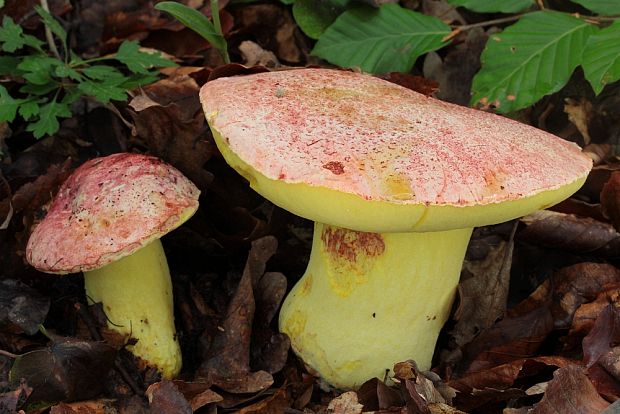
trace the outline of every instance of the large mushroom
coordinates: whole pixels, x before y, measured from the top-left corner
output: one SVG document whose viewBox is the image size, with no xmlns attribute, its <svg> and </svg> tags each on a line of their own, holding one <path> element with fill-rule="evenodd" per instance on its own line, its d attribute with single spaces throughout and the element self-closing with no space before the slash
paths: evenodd
<svg viewBox="0 0 620 414">
<path fill-rule="evenodd" d="M 148 366 L 156 367 L 165 378 L 173 378 L 180 370 L 182 361 L 174 323 L 172 287 L 168 266 L 160 238 L 190 218 L 198 208 L 199 189 L 176 169 L 154 157 L 136 154 L 121 153 L 91 160 L 81 165 L 61 186 L 44 219 L 33 231 L 27 244 L 26 259 L 36 268 L 44 272 L 60 274 L 83 272 L 87 298 L 94 303 L 101 302 L 112 329 L 136 339 L 136 343 L 127 347 Z"/>
<path fill-rule="evenodd" d="M 446 103 L 364 74 L 324 69 L 304 69 L 215 79 L 201 89 L 201 101 L 216 142 L 226 161 L 249 181 L 252 188 L 282 208 L 315 221 L 313 245 L 307 270 L 284 302 L 280 315 L 280 329 L 291 338 L 292 348 L 303 361 L 329 383 L 339 388 L 355 388 L 374 376 L 382 377 L 396 362 L 414 358 L 421 369 L 429 369 L 437 337 L 450 312 L 472 227 L 502 222 L 557 203 L 574 193 L 583 183 L 591 167 L 591 160 L 582 154 L 578 146 L 537 129 L 500 116 Z"/>
</svg>

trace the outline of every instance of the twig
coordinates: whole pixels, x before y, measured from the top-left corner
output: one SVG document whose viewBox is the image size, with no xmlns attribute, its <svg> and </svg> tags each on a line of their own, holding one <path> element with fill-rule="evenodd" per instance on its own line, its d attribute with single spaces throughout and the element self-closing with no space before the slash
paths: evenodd
<svg viewBox="0 0 620 414">
<path fill-rule="evenodd" d="M 0 350 L 0 356 L 4 356 L 13 359 L 15 359 L 19 356 L 18 355 L 8 352 L 9 351 Z"/>
<path fill-rule="evenodd" d="M 524 14 L 515 15 L 496 19 L 465 25 L 452 25 L 453 29 L 461 31 L 465 31 L 474 28 L 479 27 L 483 27 L 506 23 L 510 22 L 515 21 L 521 18 Z"/>
<path fill-rule="evenodd" d="M 54 40 L 53 35 L 49 27 L 45 24 L 44 25 L 46 38 L 51 51 L 60 61 L 61 57 L 59 52 L 55 44 Z M 50 13 L 50 11 L 49 6 L 47 0 L 40 0 L 41 7 L 47 12 Z"/>
</svg>

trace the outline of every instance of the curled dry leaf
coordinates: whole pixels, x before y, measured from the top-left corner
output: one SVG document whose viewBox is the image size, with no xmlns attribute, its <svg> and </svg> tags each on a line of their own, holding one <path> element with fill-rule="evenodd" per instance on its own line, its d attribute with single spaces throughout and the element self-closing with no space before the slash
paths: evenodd
<svg viewBox="0 0 620 414">
<path fill-rule="evenodd" d="M 254 286 L 258 284 L 260 279 L 264 274 L 267 260 L 276 252 L 277 242 L 274 237 L 269 236 L 257 240 L 253 242 L 243 274 L 236 291 L 228 306 L 227 312 L 221 324 L 221 329 L 216 335 L 204 361 L 199 368 L 197 375 L 206 378 L 224 390 L 233 393 L 248 393 L 257 392 L 270 386 L 273 382 L 272 376 L 266 371 L 250 372 L 250 347 L 253 321 L 255 311 Z"/>
<path fill-rule="evenodd" d="M 569 365 L 559 369 L 554 373 L 553 378 L 549 383 L 543 399 L 532 408 L 530 414 L 599 414 L 609 406 L 609 403 L 600 396 L 586 375 L 582 367 L 575 365 Z"/>
<path fill-rule="evenodd" d="M 552 276 L 542 284 L 526 299 L 514 308 L 510 310 L 509 315 L 514 316 L 524 314 L 543 306 L 549 306 L 551 311 L 556 329 L 566 329 L 570 327 L 575 312 L 582 304 L 593 301 L 601 291 L 605 291 L 605 286 L 616 283 L 620 283 L 620 269 L 609 264 L 584 262 L 563 268 L 552 274 Z M 550 302 L 550 297 L 557 298 Z"/>
<path fill-rule="evenodd" d="M 264 49 L 257 43 L 247 40 L 241 42 L 238 47 L 247 66 L 255 66 L 257 65 L 269 68 L 277 68 L 281 66 L 281 64 L 273 52 Z"/>
<path fill-rule="evenodd" d="M 88 401 L 82 401 L 71 403 L 66 403 L 62 402 L 50 408 L 50 414 L 107 414 L 116 411 L 112 400 L 90 400 Z"/>
<path fill-rule="evenodd" d="M 583 345 L 584 361 L 589 368 L 600 360 L 600 358 L 609 353 L 616 344 L 620 343 L 620 303 L 611 303 L 606 306 L 598 317 L 589 333 L 583 340 Z"/>
<path fill-rule="evenodd" d="M 620 255 L 620 234 L 612 225 L 587 217 L 578 217 L 574 215 L 561 213 L 548 210 L 539 210 L 522 218 L 521 222 L 525 224 L 526 228 L 519 232 L 518 239 L 522 241 L 543 246 L 561 249 L 579 254 L 590 253 L 603 257 L 615 257 Z"/>
<path fill-rule="evenodd" d="M 148 399 L 151 411 L 152 413 L 169 414 L 191 414 L 193 411 L 190 404 L 176 386 L 174 382 L 167 380 L 166 380 L 152 384 L 146 390 L 145 394 Z"/>
<path fill-rule="evenodd" d="M 589 126 L 592 116 L 593 106 L 591 102 L 583 96 L 579 100 L 568 98 L 565 99 L 564 111 L 568 116 L 569 121 L 574 124 L 581 134 L 586 145 L 590 143 L 591 139 L 589 131 Z"/>
<path fill-rule="evenodd" d="M 505 401 L 525 395 L 524 391 L 514 388 L 516 381 L 539 375 L 556 367 L 563 367 L 574 363 L 574 361 L 561 357 L 537 357 L 515 360 L 509 363 L 497 366 L 481 371 L 467 374 L 462 377 L 451 380 L 447 384 L 458 391 L 455 400 L 455 405 L 464 411 L 468 411 L 492 402 Z"/>
<path fill-rule="evenodd" d="M 289 408 L 291 403 L 286 390 L 286 386 L 283 386 L 275 392 L 262 400 L 236 411 L 237 414 L 279 414 L 285 412 L 286 409 Z"/>
<path fill-rule="evenodd" d="M 569 337 L 577 337 L 581 338 L 589 333 L 597 318 L 610 303 L 618 302 L 620 294 L 620 283 L 615 283 L 605 286 L 605 290 L 599 293 L 594 301 L 581 305 L 575 312 L 569 334 Z"/>
<path fill-rule="evenodd" d="M 0 393 L 0 407 L 3 411 L 2 412 L 12 413 L 16 413 L 19 405 L 26 401 L 29 396 L 32 392 L 32 388 L 28 386 L 25 381 L 22 381 L 12 390 Z"/>
<path fill-rule="evenodd" d="M 362 413 L 363 405 L 358 402 L 358 397 L 355 391 L 349 391 L 340 395 L 332 400 L 328 405 L 328 413 L 333 414 L 358 414 Z"/>
<path fill-rule="evenodd" d="M 178 389 L 190 403 L 193 412 L 204 406 L 209 404 L 218 402 L 223 400 L 223 397 L 210 389 L 212 384 L 208 382 L 188 382 L 180 380 L 173 380 L 174 383 Z"/>
</svg>

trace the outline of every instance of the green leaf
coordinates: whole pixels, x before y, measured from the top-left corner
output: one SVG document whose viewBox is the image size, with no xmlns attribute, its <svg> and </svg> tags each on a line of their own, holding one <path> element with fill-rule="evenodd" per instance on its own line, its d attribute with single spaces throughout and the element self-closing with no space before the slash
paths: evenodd
<svg viewBox="0 0 620 414">
<path fill-rule="evenodd" d="M 91 79 L 96 80 L 119 80 L 125 78 L 125 77 L 120 71 L 113 67 L 105 65 L 97 65 L 93 66 L 87 67 L 82 70 L 82 73 Z"/>
<path fill-rule="evenodd" d="M 37 5 L 34 8 L 39 15 L 42 19 L 44 24 L 50 29 L 52 33 L 56 35 L 61 41 L 66 51 L 67 34 L 63 27 L 60 24 L 50 13 L 41 7 Z"/>
<path fill-rule="evenodd" d="M 19 90 L 22 93 L 38 95 L 46 95 L 51 92 L 58 89 L 59 85 L 54 82 L 48 82 L 40 85 L 32 83 L 27 83 L 21 86 Z"/>
<path fill-rule="evenodd" d="M 26 56 L 17 67 L 20 70 L 24 72 L 23 77 L 29 82 L 38 85 L 42 85 L 54 81 L 51 77 L 56 67 L 63 64 L 62 62 L 57 59 L 38 55 L 33 55 L 29 56 Z"/>
<path fill-rule="evenodd" d="M 613 24 L 593 35 L 589 37 L 586 46 L 583 56 L 583 66 L 585 77 L 590 83 L 593 89 L 597 95 L 601 92 L 606 84 L 620 80 L 620 20 L 616 20 Z"/>
<path fill-rule="evenodd" d="M 424 53 L 438 49 L 447 44 L 442 39 L 450 33 L 450 28 L 439 19 L 421 14 L 401 7 L 395 4 L 386 4 L 377 9 L 367 6 L 356 6 L 345 12 L 325 31 L 311 53 L 342 67 L 358 67 L 364 71 L 373 73 L 406 72 L 410 71 L 417 58 Z"/>
<path fill-rule="evenodd" d="M 28 120 L 40 113 L 40 107 L 39 103 L 35 100 L 26 100 L 20 105 L 19 110 L 19 114 L 26 120 Z"/>
<path fill-rule="evenodd" d="M 2 25 L 0 28 L 0 42 L 3 51 L 11 53 L 27 45 L 37 49 L 37 50 L 41 51 L 41 47 L 44 43 L 30 35 L 24 34 L 21 26 L 15 24 L 11 18 L 5 15 L 3 18 Z"/>
<path fill-rule="evenodd" d="M 0 75 L 7 75 L 14 76 L 20 73 L 17 67 L 21 61 L 21 58 L 12 56 L 0 56 Z"/>
<path fill-rule="evenodd" d="M 149 68 L 156 67 L 171 67 L 177 65 L 173 62 L 164 58 L 158 53 L 147 53 L 140 51 L 138 42 L 134 41 L 124 41 L 119 48 L 116 54 L 115 58 L 127 66 L 128 69 L 135 73 L 147 73 Z"/>
<path fill-rule="evenodd" d="M 482 67 L 473 79 L 471 104 L 495 105 L 499 112 L 507 113 L 533 104 L 544 96 L 557 91 L 565 85 L 575 68 L 581 63 L 582 55 L 588 36 L 597 31 L 596 27 L 580 19 L 565 13 L 549 11 L 541 11 L 525 15 L 518 22 L 499 33 L 490 37 L 481 57 Z"/>
<path fill-rule="evenodd" d="M 292 10 L 295 20 L 303 32 L 309 37 L 313 39 L 318 39 L 324 32 L 344 10 L 347 2 L 330 0 L 297 0 L 293 5 Z"/>
<path fill-rule="evenodd" d="M 103 103 L 107 103 L 111 100 L 126 100 L 127 95 L 124 89 L 109 83 L 85 80 L 85 81 L 79 83 L 78 88 L 83 94 L 94 97 L 99 101 Z"/>
<path fill-rule="evenodd" d="M 69 78 L 78 81 L 81 79 L 81 76 L 78 71 L 77 71 L 70 66 L 62 62 L 55 69 L 53 73 L 55 77 L 62 78 Z"/>
<path fill-rule="evenodd" d="M 579 4 L 595 13 L 603 15 L 616 15 L 620 14 L 620 1 L 616 0 L 570 0 L 573 2 Z"/>
<path fill-rule="evenodd" d="M 216 30 L 212 22 L 203 14 L 196 10 L 179 3 L 171 1 L 166 1 L 156 4 L 155 9 L 166 12 L 170 14 L 185 26 L 197 33 L 222 52 L 227 50 L 227 43 L 223 36 Z"/>
<path fill-rule="evenodd" d="M 480 13 L 518 13 L 530 7 L 534 4 L 534 0 L 491 0 L 493 1 L 485 0 L 448 0 L 448 3 L 454 6 L 461 7 Z"/>
<path fill-rule="evenodd" d="M 33 132 L 34 138 L 40 138 L 46 135 L 51 135 L 58 131 L 60 126 L 59 123 L 58 118 L 62 117 L 66 118 L 71 116 L 71 112 L 68 105 L 54 101 L 41 105 L 40 110 L 39 119 L 35 122 L 29 124 L 26 130 Z"/>
<path fill-rule="evenodd" d="M 130 90 L 138 87 L 153 83 L 159 79 L 158 74 L 153 72 L 151 72 L 144 74 L 135 74 L 129 78 L 125 79 L 122 84 L 117 85 L 126 90 Z"/>
<path fill-rule="evenodd" d="M 0 122 L 9 122 L 13 121 L 16 115 L 18 109 L 20 105 L 24 100 L 19 99 L 15 99 L 11 97 L 6 88 L 0 85 Z"/>
</svg>

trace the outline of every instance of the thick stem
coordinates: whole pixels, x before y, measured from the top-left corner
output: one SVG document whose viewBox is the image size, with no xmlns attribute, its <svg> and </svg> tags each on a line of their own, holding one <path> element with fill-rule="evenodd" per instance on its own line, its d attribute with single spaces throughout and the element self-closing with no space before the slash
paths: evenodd
<svg viewBox="0 0 620 414">
<path fill-rule="evenodd" d="M 316 223 L 311 257 L 306 272 L 284 302 L 280 315 L 280 330 L 289 335 L 294 350 L 304 362 L 330 384 L 340 388 L 356 388 L 371 377 L 382 377 L 397 362 L 414 359 L 421 369 L 429 369 L 438 334 L 449 315 L 454 297 L 466 248 L 471 234 L 472 228 L 438 232 L 418 233 L 365 233 Z"/>
<path fill-rule="evenodd" d="M 146 364 L 157 368 L 165 378 L 172 378 L 179 373 L 182 361 L 174 324 L 172 286 L 167 261 L 160 241 L 156 240 L 133 254 L 94 271 L 84 272 L 86 295 L 94 303 L 101 302 L 109 321 L 109 328 L 136 339 L 138 343 L 127 347 L 131 352 L 143 360 Z"/>
</svg>

